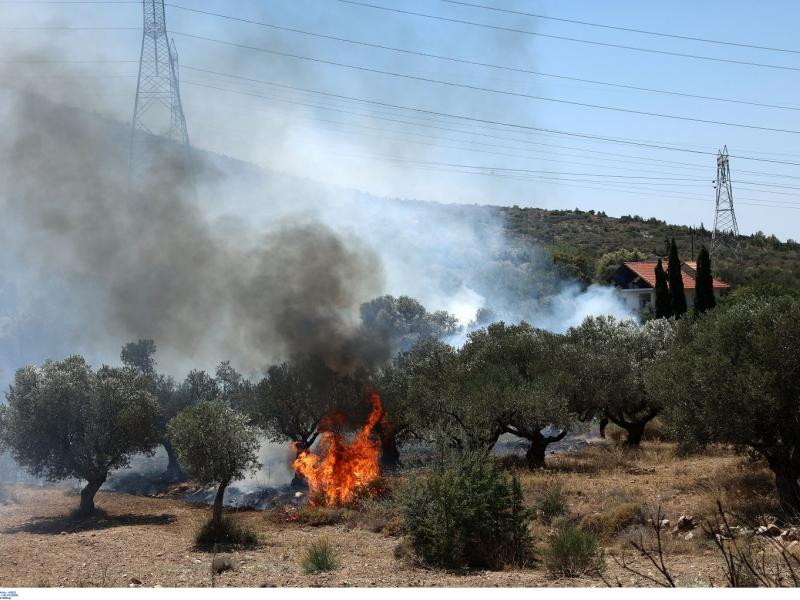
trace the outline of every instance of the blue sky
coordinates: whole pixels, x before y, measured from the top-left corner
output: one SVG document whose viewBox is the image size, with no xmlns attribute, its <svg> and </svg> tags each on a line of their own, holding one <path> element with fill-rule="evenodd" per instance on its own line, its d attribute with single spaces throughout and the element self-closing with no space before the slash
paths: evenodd
<svg viewBox="0 0 800 600">
<path fill-rule="evenodd" d="M 785 238 L 800 238 L 800 166 L 780 163 L 800 161 L 800 135 L 632 114 L 439 84 L 298 59 L 192 38 L 186 34 L 410 76 L 574 102 L 788 130 L 800 130 L 800 112 L 630 90 L 433 59 L 331 40 L 203 15 L 169 6 L 166 15 L 180 53 L 183 100 L 193 144 L 277 169 L 379 194 L 439 201 L 603 210 L 610 215 L 637 214 L 692 225 L 712 225 L 716 149 L 728 145 L 740 229 L 746 233 L 761 230 Z M 327 0 L 255 1 L 175 0 L 174 4 L 316 33 L 548 74 L 800 108 L 800 70 L 757 67 L 655 54 L 476 27 Z M 797 50 L 796 25 L 800 20 L 800 2 L 688 2 L 472 0 L 476 3 L 568 19 Z M 372 4 L 544 34 L 800 69 L 800 54 L 733 47 L 612 30 L 479 9 L 433 0 L 364 0 Z M 61 59 L 137 59 L 141 33 L 133 31 L 4 31 L 6 60 L 43 46 L 57 47 Z M 69 26 L 140 27 L 141 5 L 29 5 L 0 3 L 0 18 L 6 27 Z M 103 86 L 103 93 L 73 95 L 69 87 L 53 86 L 50 92 L 67 102 L 80 102 L 124 120 L 130 118 L 136 79 L 93 79 L 84 86 Z M 203 72 L 197 68 L 331 94 L 483 120 L 477 122 L 287 89 Z M 696 152 L 678 152 L 500 125 L 496 122 L 680 148 Z M 83 75 L 134 75 L 136 63 L 81 65 Z M 29 75 L 43 66 L 24 65 Z"/>
</svg>

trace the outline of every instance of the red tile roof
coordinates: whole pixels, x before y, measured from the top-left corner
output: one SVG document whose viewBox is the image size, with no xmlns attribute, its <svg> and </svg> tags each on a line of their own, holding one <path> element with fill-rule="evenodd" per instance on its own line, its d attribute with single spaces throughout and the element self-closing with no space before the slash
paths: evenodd
<svg viewBox="0 0 800 600">
<path fill-rule="evenodd" d="M 624 265 L 638 276 L 651 287 L 655 287 L 655 269 L 658 261 L 643 261 L 639 262 L 625 262 Z M 692 261 L 682 262 L 682 276 L 683 284 L 685 289 L 694 289 L 696 286 L 695 276 L 696 272 L 696 262 Z M 730 285 L 718 279 L 713 279 L 713 287 L 716 289 L 729 289 Z"/>
</svg>

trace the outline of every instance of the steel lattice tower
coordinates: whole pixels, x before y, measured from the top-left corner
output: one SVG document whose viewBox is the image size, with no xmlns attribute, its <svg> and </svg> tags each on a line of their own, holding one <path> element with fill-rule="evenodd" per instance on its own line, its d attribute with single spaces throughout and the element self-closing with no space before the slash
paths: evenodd
<svg viewBox="0 0 800 600">
<path fill-rule="evenodd" d="M 716 195 L 716 205 L 711 247 L 712 256 L 720 254 L 725 248 L 730 249 L 738 255 L 738 238 L 739 232 L 734 207 L 727 145 L 717 154 L 717 176 L 715 181 Z"/>
<path fill-rule="evenodd" d="M 129 174 L 132 180 L 138 177 L 149 157 L 149 144 L 155 144 L 159 137 L 181 146 L 185 159 L 189 160 L 189 138 L 179 90 L 178 56 L 174 43 L 167 35 L 164 0 L 143 0 L 143 32 L 139 70 L 130 141 Z"/>
</svg>

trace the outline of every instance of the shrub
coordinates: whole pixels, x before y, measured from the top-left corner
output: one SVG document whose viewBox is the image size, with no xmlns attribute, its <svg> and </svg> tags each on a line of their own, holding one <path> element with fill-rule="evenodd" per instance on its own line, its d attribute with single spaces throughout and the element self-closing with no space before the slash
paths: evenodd
<svg viewBox="0 0 800 600">
<path fill-rule="evenodd" d="M 568 509 L 567 504 L 560 486 L 556 484 L 547 486 L 537 500 L 534 507 L 536 511 L 542 518 L 545 523 L 551 522 L 554 518 L 566 514 Z"/>
<path fill-rule="evenodd" d="M 312 526 L 320 526 L 333 525 L 342 521 L 343 517 L 343 513 L 342 509 L 307 505 L 297 511 L 296 520 L 301 523 Z"/>
<path fill-rule="evenodd" d="M 599 546 L 598 539 L 594 533 L 577 528 L 573 524 L 567 523 L 562 526 L 550 537 L 545 553 L 544 562 L 551 575 L 569 577 L 577 577 L 582 575 L 600 573 L 604 568 L 604 560 L 602 551 Z"/>
<path fill-rule="evenodd" d="M 194 538 L 196 546 L 201 547 L 209 547 L 219 544 L 243 546 L 253 546 L 258 544 L 259 540 L 258 535 L 251 529 L 243 526 L 234 519 L 230 518 L 224 518 L 218 523 L 212 519 L 205 521 L 201 527 L 196 531 Z"/>
<path fill-rule="evenodd" d="M 640 505 L 634 502 L 622 502 L 613 505 L 604 511 L 585 515 L 581 521 L 579 527 L 583 531 L 591 532 L 605 539 L 610 539 L 619 534 L 622 530 L 631 525 L 642 522 L 642 510 Z"/>
<path fill-rule="evenodd" d="M 522 505 L 522 493 L 518 480 L 506 474 L 494 463 L 479 455 L 468 455 L 447 467 L 437 470 L 408 489 L 404 508 L 405 524 L 415 551 L 420 558 L 429 564 L 450 567 L 467 567 L 499 569 L 508 564 L 527 565 L 532 559 L 532 546 L 528 526 L 532 514 Z"/>
<path fill-rule="evenodd" d="M 309 574 L 313 574 L 321 572 L 331 571 L 337 568 L 337 553 L 326 538 L 312 542 L 307 549 L 304 557 L 302 563 L 304 573 Z"/>
</svg>

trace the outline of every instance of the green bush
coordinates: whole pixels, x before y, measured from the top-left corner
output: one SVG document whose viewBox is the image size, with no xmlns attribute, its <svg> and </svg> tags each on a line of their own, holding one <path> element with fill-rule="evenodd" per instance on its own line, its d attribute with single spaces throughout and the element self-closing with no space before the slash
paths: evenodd
<svg viewBox="0 0 800 600">
<path fill-rule="evenodd" d="M 481 456 L 466 456 L 449 466 L 437 470 L 408 488 L 404 510 L 405 524 L 413 549 L 423 561 L 438 566 L 500 569 L 508 564 L 525 565 L 532 561 L 532 544 L 528 527 L 532 513 L 523 506 L 521 489 L 517 479 L 506 474 L 494 463 Z"/>
<path fill-rule="evenodd" d="M 575 527 L 573 523 L 567 523 L 558 529 L 550 538 L 545 552 L 544 561 L 549 572 L 554 576 L 574 577 L 601 572 L 604 568 L 604 560 L 602 550 L 599 545 L 597 536 L 592 532 Z"/>
<path fill-rule="evenodd" d="M 229 518 L 223 518 L 220 524 L 217 524 L 212 520 L 205 521 L 201 527 L 195 532 L 194 540 L 197 547 L 210 547 L 218 544 L 244 546 L 253 546 L 258 544 L 259 540 L 258 535 L 252 530 L 239 524 L 235 519 Z"/>
<path fill-rule="evenodd" d="M 543 522 L 548 523 L 554 519 L 567 513 L 568 507 L 560 485 L 548 485 L 543 491 L 537 500 L 534 507 L 538 515 L 540 515 Z"/>
<path fill-rule="evenodd" d="M 304 573 L 311 574 L 334 570 L 337 566 L 337 553 L 326 538 L 312 542 L 306 551 L 302 563 Z"/>
</svg>

